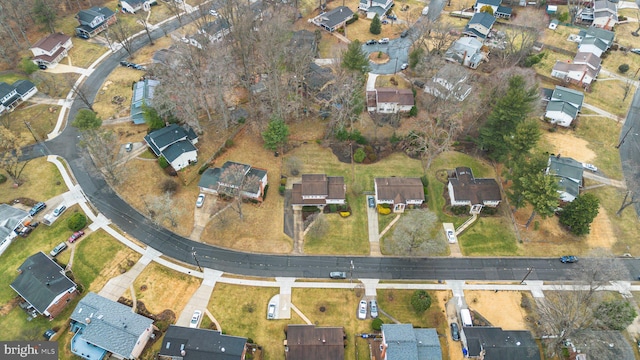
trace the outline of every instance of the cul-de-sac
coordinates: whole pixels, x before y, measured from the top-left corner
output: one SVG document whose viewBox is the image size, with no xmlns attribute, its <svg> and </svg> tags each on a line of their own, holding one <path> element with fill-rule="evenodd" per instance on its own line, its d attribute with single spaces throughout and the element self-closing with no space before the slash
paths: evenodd
<svg viewBox="0 0 640 360">
<path fill-rule="evenodd" d="M 640 1 L 612 0 L 0 0 L 0 293 L 0 342 L 8 349 L 57 347 L 57 359 L 251 360 L 634 360 L 640 355 Z M 29 352 L 26 359 L 46 356 Z"/>
</svg>

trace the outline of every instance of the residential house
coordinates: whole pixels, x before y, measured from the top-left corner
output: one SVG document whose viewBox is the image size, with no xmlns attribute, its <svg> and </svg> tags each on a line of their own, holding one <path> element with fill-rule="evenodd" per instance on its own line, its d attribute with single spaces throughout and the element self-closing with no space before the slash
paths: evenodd
<svg viewBox="0 0 640 360">
<path fill-rule="evenodd" d="M 381 358 L 384 360 L 411 360 L 434 359 L 442 359 L 442 351 L 438 335 L 436 329 L 428 328 L 415 328 L 410 324 L 382 324 L 382 331 Z"/>
<path fill-rule="evenodd" d="M 193 163 L 197 163 L 197 150 L 195 145 L 198 141 L 198 137 L 195 133 L 188 125 L 180 126 L 176 124 L 172 124 L 164 128 L 152 132 L 144 137 L 146 143 L 156 156 L 163 156 L 172 167 L 177 171 Z"/>
<path fill-rule="evenodd" d="M 574 358 L 577 360 L 607 359 L 626 360 L 632 360 L 636 359 L 635 352 L 623 333 L 621 331 L 605 330 L 585 330 L 580 331 L 587 338 L 595 340 L 582 342 L 574 341 L 569 348 L 580 354 Z M 570 351 L 570 357 L 576 353 Z M 634 347 L 637 345 L 634 342 Z"/>
<path fill-rule="evenodd" d="M 578 52 L 587 53 L 591 53 L 600 58 L 602 55 L 608 48 L 607 44 L 603 40 L 599 38 L 589 37 L 582 40 L 578 46 Z"/>
<path fill-rule="evenodd" d="M 408 112 L 415 104 L 413 93 L 410 89 L 380 88 L 377 88 L 366 92 L 367 100 L 367 109 L 369 112 L 388 113 Z"/>
<path fill-rule="evenodd" d="M 346 186 L 343 177 L 338 177 L 328 176 L 324 174 L 303 174 L 300 183 L 293 184 L 292 191 L 291 203 L 294 209 L 300 209 L 304 206 L 315 206 L 321 209 L 330 204 L 345 204 L 346 200 Z"/>
<path fill-rule="evenodd" d="M 158 355 L 160 360 L 245 360 L 247 338 L 225 335 L 220 331 L 204 329 L 183 327 L 170 325 L 166 332 Z"/>
<path fill-rule="evenodd" d="M 520 330 L 512 331 L 505 331 L 498 327 L 491 327 L 480 326 L 476 327 L 463 327 L 461 336 L 463 347 L 467 352 L 467 357 L 473 359 L 496 360 L 510 359 L 527 360 L 540 360 L 542 359 L 539 347 L 532 335 L 529 331 Z"/>
<path fill-rule="evenodd" d="M 41 39 L 33 45 L 30 49 L 34 56 L 33 62 L 39 65 L 44 65 L 48 67 L 55 67 L 62 59 L 68 55 L 68 51 L 73 47 L 73 44 L 70 36 L 60 33 L 55 33 Z"/>
<path fill-rule="evenodd" d="M 451 206 L 469 206 L 471 215 L 480 213 L 483 207 L 497 207 L 501 201 L 501 195 L 500 188 L 496 180 L 492 178 L 474 178 L 471 168 L 465 167 L 457 167 L 449 178 L 448 186 L 448 190 Z"/>
<path fill-rule="evenodd" d="M 330 68 L 324 67 L 311 62 L 308 69 L 305 74 L 303 85 L 306 95 L 314 97 L 319 101 L 326 101 L 332 97 L 326 90 L 327 85 L 333 82 L 335 76 Z"/>
<path fill-rule="evenodd" d="M 559 86 L 556 86 L 546 107 L 545 117 L 549 119 L 552 124 L 557 124 L 564 127 L 568 127 L 577 116 L 580 111 L 584 101 L 584 95 L 582 92 Z"/>
<path fill-rule="evenodd" d="M 222 40 L 226 35 L 230 34 L 231 30 L 231 26 L 229 22 L 223 18 L 219 17 L 214 20 L 206 23 L 202 28 L 198 30 L 198 34 L 204 36 L 212 43 Z"/>
<path fill-rule="evenodd" d="M 265 188 L 268 186 L 267 170 L 253 167 L 249 165 L 239 163 L 231 161 L 226 161 L 222 167 L 210 168 L 204 171 L 198 184 L 201 193 L 208 193 L 216 195 L 222 193 L 223 188 L 230 188 L 237 189 L 242 186 L 242 197 L 261 202 L 263 201 Z M 243 176 L 238 178 L 234 183 L 226 183 L 220 179 L 225 170 L 234 165 L 243 167 Z M 247 180 L 253 177 L 257 178 L 258 182 L 251 182 L 247 183 Z"/>
<path fill-rule="evenodd" d="M 139 10 L 150 11 L 150 5 L 157 5 L 157 0 L 120 0 L 119 3 L 121 6 L 123 12 L 131 13 L 131 14 L 135 13 Z"/>
<path fill-rule="evenodd" d="M 374 178 L 375 196 L 377 204 L 390 204 L 394 213 L 403 213 L 407 205 L 413 205 L 420 206 L 425 200 L 422 182 L 419 178 L 410 178 L 393 177 L 389 178 Z"/>
<path fill-rule="evenodd" d="M 588 28 L 580 30 L 576 37 L 578 42 L 580 42 L 584 39 L 591 38 L 598 38 L 603 41 L 606 45 L 608 49 L 613 44 L 615 36 L 615 32 L 596 27 L 588 27 Z"/>
<path fill-rule="evenodd" d="M 117 19 L 114 11 L 106 7 L 93 7 L 89 9 L 82 10 L 77 13 L 76 18 L 80 25 L 74 29 L 79 37 L 88 38 L 92 37 L 105 30 L 111 25 L 117 21 Z"/>
<path fill-rule="evenodd" d="M 293 53 L 300 51 L 311 51 L 315 58 L 318 50 L 318 38 L 315 33 L 308 30 L 300 30 L 294 32 L 289 42 L 289 51 Z"/>
<path fill-rule="evenodd" d="M 476 69 L 485 58 L 485 56 L 482 51 L 482 42 L 473 37 L 463 37 L 453 42 L 450 48 L 445 52 L 445 60 L 452 62 L 458 63 L 469 68 Z"/>
<path fill-rule="evenodd" d="M 154 94 L 155 87 L 161 83 L 157 80 L 146 79 L 133 83 L 133 91 L 131 101 L 130 117 L 135 125 L 145 124 L 143 107 L 147 106 L 151 107 Z"/>
<path fill-rule="evenodd" d="M 464 34 L 473 37 L 477 38 L 483 41 L 487 38 L 496 20 L 494 16 L 488 13 L 484 12 L 480 12 L 474 14 L 465 27 L 463 31 Z"/>
<path fill-rule="evenodd" d="M 317 327 L 314 325 L 288 325 L 285 332 L 286 338 L 284 341 L 284 352 L 286 360 L 343 360 L 345 356 L 345 350 L 347 337 L 343 327 Z"/>
<path fill-rule="evenodd" d="M 482 9 L 486 6 L 491 6 L 492 12 L 495 17 L 510 18 L 512 11 L 511 7 L 501 6 L 502 0 L 477 0 L 474 6 L 474 10 L 476 13 L 480 13 Z"/>
<path fill-rule="evenodd" d="M 20 96 L 20 101 L 23 102 L 27 100 L 37 93 L 38 91 L 35 85 L 31 81 L 27 80 L 16 80 L 12 86 L 16 89 L 16 93 Z"/>
<path fill-rule="evenodd" d="M 373 19 L 377 15 L 381 18 L 392 8 L 394 4 L 394 0 L 360 0 L 358 10 L 362 11 L 366 14 L 368 19 Z"/>
<path fill-rule="evenodd" d="M 319 26 L 330 32 L 334 31 L 341 27 L 346 26 L 346 22 L 353 18 L 353 11 L 345 6 L 340 6 L 330 11 L 323 14 L 321 14 L 312 21 Z"/>
<path fill-rule="evenodd" d="M 569 202 L 573 201 L 579 194 L 583 181 L 583 171 L 584 171 L 582 163 L 568 157 L 554 156 L 553 155 L 549 157 L 548 166 L 546 170 L 546 174 L 556 177 L 558 182 L 559 187 L 558 191 L 562 201 Z"/>
<path fill-rule="evenodd" d="M 426 83 L 424 88 L 425 92 L 442 99 L 446 100 L 453 98 L 458 101 L 463 101 L 471 93 L 472 87 L 466 83 L 468 76 L 468 71 L 456 65 L 450 64 L 445 64 L 432 79 Z M 477 40 L 473 38 L 467 37 L 469 39 Z"/>
<path fill-rule="evenodd" d="M 607 30 L 612 30 L 617 23 L 618 19 L 617 4 L 613 2 L 606 0 L 595 0 L 593 4 L 593 26 Z"/>
<path fill-rule="evenodd" d="M 35 85 L 31 82 L 27 80 L 18 80 L 11 85 L 0 81 L 0 114 L 6 111 L 11 111 L 16 108 L 19 104 L 33 96 L 38 91 Z"/>
<path fill-rule="evenodd" d="M 129 307 L 101 296 L 90 291 L 77 305 L 70 317 L 70 330 L 73 334 L 70 347 L 73 354 L 88 360 L 102 359 L 107 353 L 111 353 L 113 357 L 121 359 L 138 359 L 155 329 L 152 320 L 136 313 Z"/>
<path fill-rule="evenodd" d="M 61 313 L 66 306 L 77 294 L 77 285 L 65 275 L 65 270 L 61 267 L 52 259 L 42 252 L 29 256 L 18 269 L 18 276 L 10 285 L 15 292 L 29 304 L 29 309 L 35 310 L 35 313 L 43 315 L 52 319 Z"/>
<path fill-rule="evenodd" d="M 558 60 L 552 69 L 551 76 L 582 86 L 589 86 L 594 81 L 595 81 L 601 69 L 601 59 L 593 53 L 585 52 L 579 52 L 574 58 L 573 63 Z"/>
<path fill-rule="evenodd" d="M 25 221 L 30 219 L 28 212 L 11 206 L 6 204 L 0 204 L 0 255 L 5 251 L 17 235 L 15 230 L 22 227 Z M 1 87 L 2 83 L 0 83 L 0 89 Z"/>
<path fill-rule="evenodd" d="M 602 62 L 601 58 L 596 56 L 592 53 L 584 53 L 578 52 L 574 58 L 573 63 L 576 64 L 582 64 L 586 65 L 595 72 L 596 76 L 601 69 L 601 62 Z"/>
</svg>

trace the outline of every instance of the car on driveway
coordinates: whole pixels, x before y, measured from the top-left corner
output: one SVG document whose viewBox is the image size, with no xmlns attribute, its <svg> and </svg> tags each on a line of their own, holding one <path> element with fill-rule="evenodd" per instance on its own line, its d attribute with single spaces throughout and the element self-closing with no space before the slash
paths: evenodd
<svg viewBox="0 0 640 360">
<path fill-rule="evenodd" d="M 46 204 L 43 202 L 39 202 L 35 204 L 29 212 L 29 215 L 33 217 L 34 216 L 44 209 L 46 208 Z"/>
<path fill-rule="evenodd" d="M 379 316 L 378 312 L 377 301 L 375 300 L 370 300 L 370 314 L 372 318 L 376 318 Z"/>
<path fill-rule="evenodd" d="M 366 319 L 367 315 L 367 303 L 365 300 L 361 300 L 359 304 L 358 313 L 358 319 L 362 320 Z"/>
<path fill-rule="evenodd" d="M 455 233 L 454 231 L 449 229 L 449 230 L 446 231 L 447 238 L 449 242 L 450 243 L 454 243 L 456 242 L 456 238 Z"/>
<path fill-rule="evenodd" d="M 598 170 L 598 168 L 592 164 L 586 163 L 582 163 L 583 168 L 584 168 L 593 172 L 597 172 Z"/>
<path fill-rule="evenodd" d="M 55 209 L 54 208 L 53 215 L 56 217 L 60 216 L 66 209 L 66 206 L 64 205 L 60 205 L 60 206 Z"/>
<path fill-rule="evenodd" d="M 377 43 L 382 44 L 388 44 L 389 42 L 389 38 L 383 38 L 377 41 L 379 42 Z"/>
<path fill-rule="evenodd" d="M 460 335 L 458 325 L 457 323 L 451 323 L 450 326 L 452 339 L 455 341 L 460 341 Z"/>
<path fill-rule="evenodd" d="M 400 69 L 402 70 L 406 70 L 408 68 L 408 64 L 406 63 L 404 63 L 402 64 Z"/>
<path fill-rule="evenodd" d="M 43 336 L 47 341 L 51 340 L 51 339 L 56 333 L 57 332 L 52 329 L 47 329 L 43 335 Z"/>
<path fill-rule="evenodd" d="M 576 256 L 570 255 L 566 255 L 568 256 L 562 256 L 560 259 L 561 262 L 564 263 L 574 263 L 578 262 L 578 258 Z"/>
<path fill-rule="evenodd" d="M 376 40 L 372 39 L 365 42 L 367 43 L 364 44 L 369 45 L 374 45 L 378 43 Z"/>
<path fill-rule="evenodd" d="M 331 272 L 330 274 L 330 278 L 333 279 L 347 279 L 346 272 L 341 272 L 335 271 L 337 272 Z"/>
<path fill-rule="evenodd" d="M 276 305 L 272 303 L 268 305 L 268 308 L 267 319 L 275 319 Z"/>
<path fill-rule="evenodd" d="M 201 208 L 203 206 L 205 198 L 205 194 L 201 193 L 200 193 L 197 198 L 196 203 L 196 207 Z"/>
<path fill-rule="evenodd" d="M 370 208 L 374 208 L 375 206 L 375 201 L 374 197 L 370 196 L 369 198 L 368 196 L 368 205 Z"/>
<path fill-rule="evenodd" d="M 43 64 L 39 64 L 38 67 L 40 70 L 47 70 L 48 68 L 47 66 Z"/>
<path fill-rule="evenodd" d="M 63 242 L 59 244 L 50 252 L 50 256 L 53 257 L 57 256 L 60 253 L 65 249 L 67 248 L 67 246 L 65 242 Z"/>
<path fill-rule="evenodd" d="M 84 231 L 80 230 L 80 231 L 75 232 L 68 238 L 69 243 L 73 243 L 74 242 L 78 239 L 84 235 Z"/>
<path fill-rule="evenodd" d="M 120 61 L 119 64 L 124 67 L 131 67 L 132 63 L 125 61 Z"/>
<path fill-rule="evenodd" d="M 640 55 L 640 49 L 638 48 L 634 48 L 629 51 L 632 52 L 632 53 Z"/>
<path fill-rule="evenodd" d="M 190 328 L 198 328 L 201 318 L 202 313 L 201 312 L 200 310 L 195 310 L 193 314 L 192 318 L 189 325 Z"/>
</svg>

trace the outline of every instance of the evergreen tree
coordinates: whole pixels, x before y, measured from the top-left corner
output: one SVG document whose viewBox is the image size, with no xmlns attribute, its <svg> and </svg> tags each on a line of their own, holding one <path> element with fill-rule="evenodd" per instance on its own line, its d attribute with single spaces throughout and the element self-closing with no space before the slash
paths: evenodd
<svg viewBox="0 0 640 360">
<path fill-rule="evenodd" d="M 527 222 L 526 227 L 528 227 L 537 213 L 542 217 L 546 218 L 554 214 L 556 208 L 558 207 L 559 203 L 558 185 L 557 180 L 554 176 L 545 174 L 544 172 L 534 172 L 536 173 L 531 173 L 521 179 L 523 189 L 522 194 L 524 200 L 534 207 L 531 215 Z"/>
<path fill-rule="evenodd" d="M 369 62 L 367 56 L 362 49 L 361 43 L 357 40 L 353 40 L 348 46 L 346 52 L 344 52 L 342 62 L 342 67 L 350 70 L 361 72 L 363 75 L 369 71 Z"/>
<path fill-rule="evenodd" d="M 71 124 L 72 126 L 76 127 L 80 130 L 94 130 L 100 128 L 102 121 L 97 115 L 96 113 L 88 109 L 80 109 L 77 113 L 75 118 Z"/>
<path fill-rule="evenodd" d="M 36 0 L 34 4 L 33 10 L 33 14 L 35 17 L 35 21 L 40 24 L 46 26 L 47 30 L 51 33 L 55 33 L 55 27 L 54 27 L 57 16 L 55 10 L 52 6 L 50 2 L 46 0 Z"/>
<path fill-rule="evenodd" d="M 536 173 L 543 173 L 545 170 L 547 165 L 548 159 L 544 154 L 537 154 L 529 157 L 522 157 L 514 159 L 511 163 L 510 173 L 504 174 L 506 179 L 512 181 L 512 184 L 506 192 L 511 205 L 512 205 L 517 209 L 524 207 L 527 203 L 523 195 L 525 188 L 522 180 Z"/>
<path fill-rule="evenodd" d="M 269 150 L 276 150 L 287 142 L 289 134 L 289 128 L 281 118 L 273 117 L 270 121 L 266 130 L 262 134 L 263 139 L 265 143 L 264 147 Z"/>
<path fill-rule="evenodd" d="M 148 126 L 149 130 L 153 130 L 160 129 L 165 127 L 165 121 L 159 116 L 158 112 L 155 108 L 147 106 L 144 103 L 142 106 L 143 114 L 143 118 L 145 122 Z"/>
<path fill-rule="evenodd" d="M 376 14 L 373 19 L 370 25 L 370 30 L 369 28 L 370 33 L 374 34 L 375 35 L 379 35 L 381 32 L 382 28 L 382 24 L 378 14 Z"/>
<path fill-rule="evenodd" d="M 577 235 L 585 235 L 589 233 L 590 229 L 590 225 L 598 214 L 599 210 L 599 201 L 596 196 L 590 193 L 585 193 L 575 198 L 573 201 L 563 208 L 560 217 L 560 223 L 569 227 L 571 232 Z"/>
</svg>

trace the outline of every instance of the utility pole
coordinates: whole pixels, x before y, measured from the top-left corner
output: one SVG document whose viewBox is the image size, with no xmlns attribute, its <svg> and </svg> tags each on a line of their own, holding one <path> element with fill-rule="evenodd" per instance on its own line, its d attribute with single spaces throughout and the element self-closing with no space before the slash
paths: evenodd
<svg viewBox="0 0 640 360">
<path fill-rule="evenodd" d="M 630 127 L 625 133 L 621 140 L 620 141 L 615 147 L 617 149 L 621 148 L 620 147 L 624 142 L 627 136 L 632 129 L 632 127 Z"/>
<path fill-rule="evenodd" d="M 198 267 L 198 269 L 200 272 L 204 272 L 203 271 L 200 265 L 197 257 L 196 256 L 196 251 L 193 251 L 192 253 L 194 260 L 195 260 Z M 193 247 L 192 248 L 193 250 Z"/>
<path fill-rule="evenodd" d="M 353 276 L 354 264 L 352 259 L 350 262 L 350 283 L 352 283 Z"/>
<path fill-rule="evenodd" d="M 527 268 L 528 271 L 524 277 L 521 282 L 521 284 L 524 284 L 525 281 L 534 269 L 532 266 L 531 268 Z"/>
</svg>

